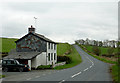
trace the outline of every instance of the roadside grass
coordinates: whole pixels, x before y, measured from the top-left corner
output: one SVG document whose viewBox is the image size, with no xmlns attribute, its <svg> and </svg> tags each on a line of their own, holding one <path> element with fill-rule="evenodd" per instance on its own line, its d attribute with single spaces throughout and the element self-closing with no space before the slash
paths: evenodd
<svg viewBox="0 0 120 83">
<path fill-rule="evenodd" d="M 0 79 L 5 77 L 5 75 L 0 75 Z"/>
<path fill-rule="evenodd" d="M 64 56 L 67 56 L 71 58 L 72 59 L 71 63 L 60 66 L 55 67 L 54 69 L 58 69 L 56 70 L 63 69 L 70 68 L 77 65 L 81 63 L 82 61 L 81 57 L 77 51 L 72 45 L 71 48 L 72 46 L 72 50 L 70 54 Z"/>
<path fill-rule="evenodd" d="M 51 65 L 41 65 L 36 68 L 38 69 L 50 69 L 51 67 Z"/>
<path fill-rule="evenodd" d="M 116 65 L 114 65 L 109 69 L 113 70 L 111 72 L 114 83 L 120 83 L 119 76 L 120 78 L 119 66 L 117 63 Z"/>
<path fill-rule="evenodd" d="M 91 47 L 89 47 L 87 46 L 87 50 L 84 49 L 85 46 L 82 45 L 79 45 L 84 51 L 87 52 L 89 55 L 93 56 L 94 58 L 97 58 L 97 59 L 107 63 L 110 63 L 113 64 L 110 68 L 111 71 L 110 72 L 112 74 L 113 81 L 114 83 L 120 83 L 119 76 L 120 76 L 119 67 L 120 65 L 119 66 L 117 61 L 111 61 L 111 60 L 107 60 L 106 58 L 101 58 L 100 56 L 96 56 L 95 54 L 91 53 L 88 52 L 89 51 L 91 50 Z M 107 51 L 106 51 L 108 48 L 104 48 L 102 47 L 103 50 L 101 50 L 102 53 L 107 53 Z M 119 50 L 115 49 L 115 52 L 117 52 Z M 89 50 L 87 51 L 87 50 Z M 102 51 L 103 51 L 103 52 Z"/>
<path fill-rule="evenodd" d="M 3 46 L 1 47 L 3 48 L 0 47 L 0 52 L 10 52 L 10 50 L 16 48 L 16 46 L 15 41 L 18 39 L 10 38 L 0 38 L 0 46 Z"/>
</svg>

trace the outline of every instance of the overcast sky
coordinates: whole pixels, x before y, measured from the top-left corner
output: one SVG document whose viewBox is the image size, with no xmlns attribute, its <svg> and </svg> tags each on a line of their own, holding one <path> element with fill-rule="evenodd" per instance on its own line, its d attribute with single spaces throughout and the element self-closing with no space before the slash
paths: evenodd
<svg viewBox="0 0 120 83">
<path fill-rule="evenodd" d="M 42 34 L 43 35 L 49 38 L 54 41 L 59 42 L 65 42 L 74 43 L 74 40 L 81 39 L 85 39 L 87 38 L 99 40 L 111 39 L 115 39 L 115 41 L 118 37 L 118 2 L 114 0 L 102 0 L 102 2 L 97 1 L 93 0 L 91 2 L 87 0 L 84 2 L 83 0 L 79 1 L 72 1 L 74 0 L 57 2 L 54 0 L 50 0 L 52 1 L 45 0 L 47 1 L 43 1 L 35 2 L 37 1 L 27 2 L 22 1 L 18 2 L 13 2 L 15 1 L 10 2 L 6 1 L 2 3 L 1 7 L 2 9 L 1 20 L 2 18 L 2 37 L 16 38 L 20 38 L 26 34 L 28 33 L 28 26 L 29 28 L 31 24 L 32 25 L 36 28 L 36 33 Z M 35 27 L 35 22 L 33 17 L 38 17 L 36 25 L 38 27 Z"/>
</svg>

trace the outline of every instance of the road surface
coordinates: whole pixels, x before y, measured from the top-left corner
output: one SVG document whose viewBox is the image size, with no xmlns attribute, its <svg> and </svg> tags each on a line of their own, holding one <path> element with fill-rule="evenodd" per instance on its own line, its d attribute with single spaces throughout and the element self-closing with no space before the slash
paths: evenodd
<svg viewBox="0 0 120 83">
<path fill-rule="evenodd" d="M 68 81 L 112 81 L 111 75 L 110 75 L 109 71 L 109 67 L 110 65 L 101 61 L 98 60 L 89 55 L 80 48 L 79 46 L 75 45 L 74 46 L 80 55 L 81 55 L 82 59 L 82 63 L 74 67 L 66 69 L 56 71 L 53 73 L 46 74 L 41 76 L 38 74 L 39 75 L 32 77 L 31 75 L 28 79 L 27 77 L 25 81 L 55 81 L 60 83 Z"/>
</svg>

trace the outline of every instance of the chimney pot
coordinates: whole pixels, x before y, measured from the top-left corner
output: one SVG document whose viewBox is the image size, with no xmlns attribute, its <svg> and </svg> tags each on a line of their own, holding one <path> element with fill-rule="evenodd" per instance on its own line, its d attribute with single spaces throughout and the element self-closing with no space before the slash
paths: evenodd
<svg viewBox="0 0 120 83">
<path fill-rule="evenodd" d="M 30 26 L 32 27 L 28 28 L 28 32 L 31 33 L 35 33 L 35 29 L 32 25 Z"/>
</svg>

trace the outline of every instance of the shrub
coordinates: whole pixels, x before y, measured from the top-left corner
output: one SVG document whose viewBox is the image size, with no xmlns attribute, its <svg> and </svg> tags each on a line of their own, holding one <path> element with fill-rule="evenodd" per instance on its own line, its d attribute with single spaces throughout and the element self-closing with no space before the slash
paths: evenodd
<svg viewBox="0 0 120 83">
<path fill-rule="evenodd" d="M 66 56 L 57 56 L 57 61 L 60 62 L 64 62 L 65 60 L 66 64 L 68 64 L 72 62 L 72 61 L 70 57 Z"/>
<path fill-rule="evenodd" d="M 92 50 L 93 52 L 94 53 L 99 56 L 101 54 L 101 50 L 96 46 L 93 46 Z"/>
<path fill-rule="evenodd" d="M 108 54 L 103 54 L 101 55 L 106 57 L 107 55 Z"/>
<path fill-rule="evenodd" d="M 116 55 L 110 54 L 102 54 L 102 56 L 108 57 L 112 57 Z"/>
<path fill-rule="evenodd" d="M 108 50 L 108 55 L 113 55 L 114 49 L 115 48 L 108 48 L 107 52 Z"/>
<path fill-rule="evenodd" d="M 41 65 L 36 68 L 38 69 L 51 69 L 53 67 L 50 65 Z"/>
</svg>

